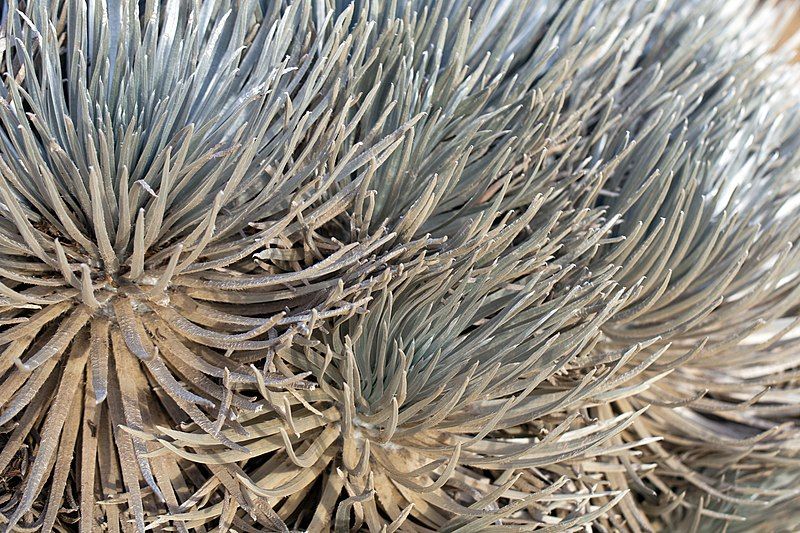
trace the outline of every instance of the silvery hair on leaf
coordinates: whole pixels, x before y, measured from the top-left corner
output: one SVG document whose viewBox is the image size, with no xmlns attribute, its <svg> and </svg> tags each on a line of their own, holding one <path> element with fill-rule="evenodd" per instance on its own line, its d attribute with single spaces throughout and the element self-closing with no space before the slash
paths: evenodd
<svg viewBox="0 0 800 533">
<path fill-rule="evenodd" d="M 0 528 L 6 531 L 336 531 L 405 532 L 790 530 L 800 526 L 800 249 L 800 77 L 785 48 L 771 48 L 786 7 L 743 0 L 567 0 L 213 0 L 13 0 L 4 3 L 0 45 Z"/>
</svg>

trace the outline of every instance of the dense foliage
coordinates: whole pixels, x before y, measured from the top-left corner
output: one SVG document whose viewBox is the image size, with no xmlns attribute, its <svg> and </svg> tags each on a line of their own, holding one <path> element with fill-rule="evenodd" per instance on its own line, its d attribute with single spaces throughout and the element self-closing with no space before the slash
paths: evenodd
<svg viewBox="0 0 800 533">
<path fill-rule="evenodd" d="M 0 52 L 0 523 L 9 531 L 290 531 L 562 531 L 587 526 L 599 531 L 790 529 L 800 524 L 800 426 L 800 250 L 800 101 L 796 69 L 768 52 L 781 12 L 744 1 L 342 0 L 296 1 L 244 0 L 44 0 L 4 6 Z"/>
</svg>

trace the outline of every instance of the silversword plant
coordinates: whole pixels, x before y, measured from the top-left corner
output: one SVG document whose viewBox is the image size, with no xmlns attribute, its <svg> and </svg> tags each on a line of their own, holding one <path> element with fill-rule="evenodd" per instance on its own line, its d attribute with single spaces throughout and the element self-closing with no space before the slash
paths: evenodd
<svg viewBox="0 0 800 533">
<path fill-rule="evenodd" d="M 775 530 L 800 526 L 800 351 L 800 133 L 800 77 L 783 52 L 770 50 L 784 7 L 747 1 L 299 0 L 12 0 L 4 4 L 0 44 L 0 527 L 7 531 L 359 531 L 386 532 Z"/>
</svg>

